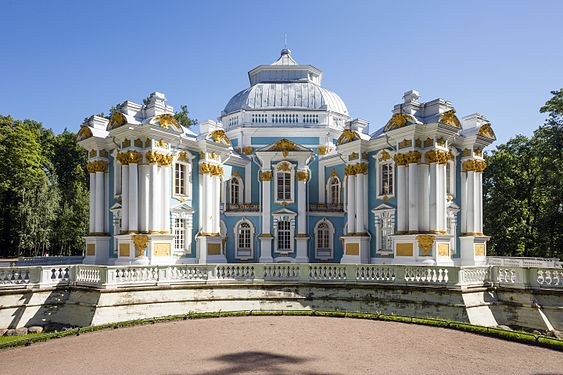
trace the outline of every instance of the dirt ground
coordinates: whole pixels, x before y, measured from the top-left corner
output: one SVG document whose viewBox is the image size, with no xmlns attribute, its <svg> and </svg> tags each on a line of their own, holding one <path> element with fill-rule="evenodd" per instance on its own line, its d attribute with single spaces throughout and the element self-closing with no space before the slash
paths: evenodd
<svg viewBox="0 0 563 375">
<path fill-rule="evenodd" d="M 266 316 L 262 317 L 238 317 L 181 321 L 95 332 L 46 342 L 0 352 L 0 373 L 7 374 L 213 374 L 417 374 L 429 373 L 452 374 L 563 374 L 563 353 L 453 330 L 391 322 L 315 317 Z"/>
</svg>

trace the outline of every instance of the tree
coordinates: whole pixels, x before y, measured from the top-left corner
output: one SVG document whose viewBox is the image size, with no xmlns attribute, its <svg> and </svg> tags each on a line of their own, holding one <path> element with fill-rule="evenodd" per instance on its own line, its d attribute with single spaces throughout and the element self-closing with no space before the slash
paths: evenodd
<svg viewBox="0 0 563 375">
<path fill-rule="evenodd" d="M 180 107 L 180 111 L 175 112 L 174 117 L 178 122 L 181 125 L 187 128 L 197 124 L 198 123 L 197 119 L 193 119 L 189 117 L 189 113 L 188 109 L 186 105 L 181 105 Z"/>
</svg>

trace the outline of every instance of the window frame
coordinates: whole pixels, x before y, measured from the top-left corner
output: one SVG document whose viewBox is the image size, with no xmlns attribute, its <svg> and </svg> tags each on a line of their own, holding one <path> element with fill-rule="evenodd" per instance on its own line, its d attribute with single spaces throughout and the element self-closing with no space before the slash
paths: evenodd
<svg viewBox="0 0 563 375">
<path fill-rule="evenodd" d="M 342 195 L 343 189 L 342 182 L 338 176 L 334 175 L 333 175 L 331 176 L 330 176 L 327 182 L 326 189 L 326 198 L 327 196 L 326 203 L 329 204 L 340 204 L 343 202 Z M 337 182 L 338 195 L 338 199 L 335 203 L 334 201 L 332 191 L 333 184 L 333 180 Z"/>
<path fill-rule="evenodd" d="M 396 232 L 396 209 L 392 207 L 385 205 L 381 205 L 372 211 L 374 215 L 375 238 L 376 240 L 376 253 L 384 255 L 390 255 L 394 252 L 393 248 L 392 237 Z M 390 221 L 389 227 L 391 231 L 385 237 L 390 237 L 391 243 L 389 248 L 385 248 L 383 243 L 384 239 L 384 229 L 383 223 L 388 220 Z"/>
<path fill-rule="evenodd" d="M 373 157 L 376 158 L 377 165 L 376 174 L 376 180 L 377 198 L 386 200 L 387 199 L 395 196 L 396 184 L 396 178 L 395 163 L 391 152 L 384 149 Z M 390 182 L 391 187 L 386 194 L 383 188 L 384 178 L 383 180 L 384 169 L 387 169 L 388 175 L 390 178 Z"/>
<path fill-rule="evenodd" d="M 324 217 L 315 224 L 314 231 L 315 259 L 322 260 L 332 260 L 334 257 L 334 238 L 335 232 L 334 225 Z M 328 237 L 326 240 L 328 240 L 328 247 L 323 248 L 319 247 L 319 244 L 321 225 L 326 226 L 326 229 L 322 229 L 327 231 Z M 320 254 L 318 250 L 329 250 L 329 254 Z"/>
<path fill-rule="evenodd" d="M 237 222 L 233 228 L 234 248 L 235 248 L 234 255 L 235 259 L 242 260 L 248 260 L 254 258 L 254 251 L 255 229 L 253 224 L 250 220 L 246 219 L 242 219 Z M 243 225 L 248 225 L 249 238 L 248 240 L 249 248 L 244 248 L 244 250 L 248 250 L 250 253 L 241 255 L 240 252 L 240 228 Z"/>
<path fill-rule="evenodd" d="M 229 182 L 229 202 L 230 204 L 234 204 L 241 205 L 244 200 L 244 187 L 242 178 L 236 176 L 232 176 Z M 238 198 L 237 202 L 233 202 L 233 194 L 234 190 L 233 188 L 233 184 L 234 180 L 238 186 Z"/>
<path fill-rule="evenodd" d="M 174 163 L 173 172 L 173 196 L 177 198 L 181 198 L 183 200 L 187 199 L 191 199 L 192 195 L 192 162 L 176 160 Z M 184 169 L 183 184 L 184 193 L 178 192 L 177 170 L 178 167 L 182 167 L 186 169 Z"/>
<path fill-rule="evenodd" d="M 292 163 L 287 161 L 283 161 L 275 165 L 274 192 L 274 200 L 275 204 L 280 205 L 285 205 L 289 204 L 294 203 L 295 197 L 295 165 Z M 282 174 L 289 176 L 289 185 L 288 183 L 289 191 L 289 199 L 285 199 L 286 197 L 285 195 L 283 199 L 279 199 L 279 187 L 278 177 Z"/>
</svg>

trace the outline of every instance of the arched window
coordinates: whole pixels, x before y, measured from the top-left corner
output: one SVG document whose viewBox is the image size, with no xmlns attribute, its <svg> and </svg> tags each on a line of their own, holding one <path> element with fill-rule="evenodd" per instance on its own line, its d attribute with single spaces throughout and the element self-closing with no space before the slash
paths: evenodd
<svg viewBox="0 0 563 375">
<path fill-rule="evenodd" d="M 333 258 L 333 248 L 334 228 L 332 224 L 327 219 L 323 219 L 317 223 L 315 230 L 315 242 L 316 258 L 318 259 L 325 260 Z"/>
<path fill-rule="evenodd" d="M 233 204 L 241 204 L 242 184 L 239 178 L 232 178 L 231 180 L 230 199 L 230 203 Z"/>
<path fill-rule="evenodd" d="M 328 192 L 329 202 L 327 203 L 334 204 L 340 204 L 341 202 L 341 186 L 340 179 L 336 176 L 334 176 L 329 179 L 328 188 Z"/>
<path fill-rule="evenodd" d="M 247 220 L 241 220 L 235 227 L 235 242 L 236 246 L 235 253 L 235 257 L 239 259 L 247 259 L 252 258 L 253 254 L 253 241 L 254 229 L 251 223 Z"/>
</svg>

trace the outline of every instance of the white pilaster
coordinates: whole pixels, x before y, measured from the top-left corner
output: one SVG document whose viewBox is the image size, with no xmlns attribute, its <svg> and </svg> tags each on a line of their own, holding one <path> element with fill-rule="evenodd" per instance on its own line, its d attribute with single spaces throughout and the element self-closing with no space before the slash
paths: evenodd
<svg viewBox="0 0 563 375">
<path fill-rule="evenodd" d="M 297 231 L 298 233 L 296 237 L 296 262 L 304 263 L 309 261 L 308 254 L 308 237 L 306 233 L 306 189 L 307 179 L 302 180 L 298 177 L 297 186 L 298 184 L 297 195 L 298 210 L 297 221 Z M 303 170 L 300 172 L 308 172 Z"/>
<path fill-rule="evenodd" d="M 244 189 L 244 202 L 247 204 L 251 203 L 252 191 L 252 178 L 251 174 L 252 168 L 252 163 L 248 163 L 245 167 Z"/>
<path fill-rule="evenodd" d="M 352 234 L 356 233 L 356 198 L 355 200 L 356 192 L 356 177 L 353 173 L 347 176 L 347 211 L 348 235 L 352 235 Z"/>
<path fill-rule="evenodd" d="M 408 230 L 408 225 L 407 208 L 406 204 L 408 199 L 408 196 L 406 182 L 406 165 L 398 165 L 397 170 L 397 181 L 396 185 L 397 193 L 397 230 L 400 232 L 404 232 Z"/>
<path fill-rule="evenodd" d="M 475 171 L 467 171 L 467 204 L 465 209 L 466 213 L 466 233 L 476 233 L 475 226 L 475 188 L 474 184 L 475 180 Z"/>
<path fill-rule="evenodd" d="M 122 167 L 122 203 L 121 201 L 122 209 L 122 215 L 121 213 L 122 220 L 121 231 L 126 233 L 129 229 L 129 165 L 125 163 Z"/>
<path fill-rule="evenodd" d="M 429 228 L 432 232 L 438 230 L 439 223 L 438 222 L 438 186 L 438 176 L 437 178 L 438 170 L 438 163 L 430 163 L 430 183 L 429 206 L 429 212 L 430 210 L 429 219 Z"/>
<path fill-rule="evenodd" d="M 139 191 L 140 198 L 139 203 L 139 230 L 145 232 L 149 230 L 149 201 L 150 179 L 149 172 L 150 166 L 145 164 L 139 166 L 139 170 L 140 174 L 139 179 L 140 184 Z"/>
<path fill-rule="evenodd" d="M 259 259 L 260 263 L 269 263 L 273 262 L 272 253 L 272 236 L 270 231 L 271 219 L 271 183 L 270 179 L 262 178 L 262 233 L 260 237 L 260 257 Z M 267 169 L 261 172 L 269 172 Z"/>
<path fill-rule="evenodd" d="M 96 173 L 90 173 L 90 190 L 89 194 L 90 198 L 89 207 L 89 233 L 94 233 L 95 231 L 96 204 Z"/>
<path fill-rule="evenodd" d="M 150 166 L 150 177 L 149 175 L 150 183 L 149 206 L 150 217 L 148 225 L 151 232 L 160 231 L 160 197 L 161 193 L 160 188 L 159 167 L 157 163 L 152 163 Z"/>
<path fill-rule="evenodd" d="M 162 201 L 162 206 L 161 231 L 168 233 L 170 233 L 170 210 L 171 188 L 171 165 L 162 165 L 162 189 L 161 193 Z"/>
<path fill-rule="evenodd" d="M 105 203 L 104 194 L 105 187 L 104 180 L 104 172 L 97 170 L 95 180 L 96 182 L 95 187 L 96 191 L 95 198 L 96 198 L 95 205 L 95 232 L 99 234 L 104 232 L 104 201 Z"/>
<path fill-rule="evenodd" d="M 429 231 L 429 164 L 419 164 L 418 166 L 419 174 L 418 179 L 419 183 L 418 208 L 418 226 L 420 231 Z"/>
<path fill-rule="evenodd" d="M 364 215 L 366 210 L 367 202 L 367 198 L 364 192 L 364 184 L 365 176 L 362 172 L 355 175 L 356 193 L 356 233 L 366 233 L 367 231 L 365 226 Z"/>
</svg>

